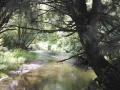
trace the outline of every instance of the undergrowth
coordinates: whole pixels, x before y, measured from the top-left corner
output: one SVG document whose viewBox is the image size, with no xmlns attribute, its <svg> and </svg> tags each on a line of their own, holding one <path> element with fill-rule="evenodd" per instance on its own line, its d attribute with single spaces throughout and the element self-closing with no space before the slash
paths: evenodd
<svg viewBox="0 0 120 90">
<path fill-rule="evenodd" d="M 10 70 L 18 68 L 18 66 L 31 60 L 36 59 L 38 58 L 36 54 L 32 52 L 30 52 L 26 50 L 19 49 L 9 50 L 8 49 L 4 47 L 0 47 L 0 77 L 1 77 L 7 74 Z"/>
</svg>

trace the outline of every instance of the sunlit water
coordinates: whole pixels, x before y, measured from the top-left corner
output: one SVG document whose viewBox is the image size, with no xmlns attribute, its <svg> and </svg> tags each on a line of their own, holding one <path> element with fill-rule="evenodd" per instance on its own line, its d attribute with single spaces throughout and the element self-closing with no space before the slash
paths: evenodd
<svg viewBox="0 0 120 90">
<path fill-rule="evenodd" d="M 41 66 L 41 67 L 37 69 L 24 74 L 12 77 L 7 78 L 1 81 L 0 84 L 0 90 L 86 90 L 91 80 L 92 80 L 96 77 L 92 70 L 87 70 L 85 73 L 85 69 L 78 68 L 71 64 L 72 60 L 67 62 L 62 63 L 64 64 L 58 63 L 56 63 L 56 60 L 61 60 L 68 57 L 69 56 L 59 55 L 54 55 L 50 54 L 48 55 L 44 53 L 38 51 L 37 53 L 41 56 L 39 57 L 42 58 L 45 62 L 45 64 Z"/>
</svg>

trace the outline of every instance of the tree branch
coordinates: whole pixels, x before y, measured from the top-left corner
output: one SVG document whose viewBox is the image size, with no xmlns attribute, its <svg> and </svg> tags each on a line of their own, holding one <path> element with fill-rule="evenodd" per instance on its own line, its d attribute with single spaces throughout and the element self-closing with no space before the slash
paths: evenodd
<svg viewBox="0 0 120 90">
<path fill-rule="evenodd" d="M 25 29 L 38 31 L 42 33 L 52 33 L 60 31 L 67 32 L 78 32 L 76 30 L 70 29 L 65 29 L 61 28 L 63 29 L 53 30 L 43 30 L 35 28 L 24 27 L 22 26 L 21 26 L 12 25 L 8 27 L 15 27 Z M 5 29 L 1 31 L 0 32 L 1 33 L 2 33 L 9 30 L 17 30 L 14 28 L 8 28 L 6 29 Z"/>
<path fill-rule="evenodd" d="M 101 4 L 102 6 L 101 1 L 102 0 L 93 0 L 92 7 L 91 11 L 89 12 L 100 12 L 101 10 Z"/>
<path fill-rule="evenodd" d="M 114 27 L 105 34 L 110 34 L 111 33 L 115 30 L 119 30 L 120 32 L 120 26 L 115 26 L 117 27 Z"/>
<path fill-rule="evenodd" d="M 74 57 L 76 57 L 81 54 L 84 54 L 84 52 L 77 54 L 70 57 L 69 58 L 57 61 L 57 63 L 63 62 L 68 60 Z"/>
<path fill-rule="evenodd" d="M 66 37 L 73 35 L 75 32 L 73 32 L 65 36 Z"/>
<path fill-rule="evenodd" d="M 101 0 L 93 0 L 92 8 L 90 12 L 91 14 L 91 16 L 90 16 L 88 24 L 92 26 L 93 28 L 99 20 L 100 16 L 101 8 Z"/>
</svg>

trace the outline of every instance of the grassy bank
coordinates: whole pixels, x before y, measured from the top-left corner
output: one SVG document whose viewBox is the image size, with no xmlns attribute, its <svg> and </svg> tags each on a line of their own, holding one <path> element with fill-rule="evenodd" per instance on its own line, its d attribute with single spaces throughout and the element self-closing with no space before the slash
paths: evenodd
<svg viewBox="0 0 120 90">
<path fill-rule="evenodd" d="M 34 59 L 37 59 L 38 58 L 36 54 L 28 51 L 19 49 L 10 50 L 4 49 L 6 50 L 1 50 L 0 53 L 0 78 L 6 75 L 7 75 L 7 74 L 10 70 L 15 69 L 20 65 Z"/>
</svg>

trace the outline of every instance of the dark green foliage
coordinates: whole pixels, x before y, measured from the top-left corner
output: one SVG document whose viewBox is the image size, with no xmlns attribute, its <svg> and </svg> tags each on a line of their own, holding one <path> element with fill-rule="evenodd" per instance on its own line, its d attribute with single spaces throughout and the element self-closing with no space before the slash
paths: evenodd
<svg viewBox="0 0 120 90">
<path fill-rule="evenodd" d="M 8 49 L 15 48 L 16 46 L 17 38 L 17 34 L 14 32 L 6 32 L 2 34 L 2 44 L 4 47 L 8 47 Z"/>
</svg>

